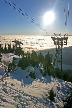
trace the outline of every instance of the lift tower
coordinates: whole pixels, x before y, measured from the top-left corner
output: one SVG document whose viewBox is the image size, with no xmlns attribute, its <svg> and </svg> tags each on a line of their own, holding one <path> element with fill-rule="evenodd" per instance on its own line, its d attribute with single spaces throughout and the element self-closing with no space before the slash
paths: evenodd
<svg viewBox="0 0 72 108">
<path fill-rule="evenodd" d="M 61 66 L 61 73 L 62 71 L 62 49 L 63 45 L 67 45 L 68 35 L 66 33 L 63 37 L 61 34 L 55 34 L 54 32 L 54 36 L 51 37 L 54 42 L 54 45 L 56 45 L 56 52 L 54 60 L 54 66 L 55 64 L 57 68 L 59 63 Z"/>
</svg>

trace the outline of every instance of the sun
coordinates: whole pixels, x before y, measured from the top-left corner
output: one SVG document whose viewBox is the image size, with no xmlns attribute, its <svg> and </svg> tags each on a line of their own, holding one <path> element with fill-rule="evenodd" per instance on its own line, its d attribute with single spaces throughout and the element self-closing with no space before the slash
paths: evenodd
<svg viewBox="0 0 72 108">
<path fill-rule="evenodd" d="M 52 24 L 55 18 L 54 12 L 53 11 L 49 11 L 45 13 L 43 19 L 44 19 L 44 23 L 45 25 L 49 25 Z"/>
</svg>

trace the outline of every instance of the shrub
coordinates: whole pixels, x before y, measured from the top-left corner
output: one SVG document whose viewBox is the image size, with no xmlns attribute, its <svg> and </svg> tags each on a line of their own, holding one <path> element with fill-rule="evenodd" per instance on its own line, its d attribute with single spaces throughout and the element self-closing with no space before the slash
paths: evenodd
<svg viewBox="0 0 72 108">
<path fill-rule="evenodd" d="M 35 72 L 30 72 L 29 76 L 34 79 L 36 79 Z"/>
<path fill-rule="evenodd" d="M 64 108 L 72 108 L 72 91 L 71 91 L 68 96 L 64 101 L 63 99 L 64 103 L 65 101 Z"/>
<path fill-rule="evenodd" d="M 48 75 L 46 74 L 48 73 L 44 70 L 40 69 L 40 73 L 44 76 Z"/>
<path fill-rule="evenodd" d="M 69 74 L 66 72 L 64 72 L 63 75 L 63 80 L 67 81 Z"/>
<path fill-rule="evenodd" d="M 9 64 L 8 67 L 8 72 L 13 72 L 15 70 L 16 66 L 14 62 L 13 62 Z"/>
<path fill-rule="evenodd" d="M 54 74 L 53 72 L 54 76 L 55 76 L 61 79 L 62 79 L 62 74 L 59 68 L 55 68 L 54 70 Z"/>
<path fill-rule="evenodd" d="M 55 101 L 54 100 L 55 95 L 53 90 L 51 89 L 49 93 L 49 98 L 51 101 Z"/>
<path fill-rule="evenodd" d="M 13 57 L 13 60 L 16 60 L 18 58 Z"/>
<path fill-rule="evenodd" d="M 72 83 L 72 76 L 69 75 L 67 81 Z"/>
</svg>

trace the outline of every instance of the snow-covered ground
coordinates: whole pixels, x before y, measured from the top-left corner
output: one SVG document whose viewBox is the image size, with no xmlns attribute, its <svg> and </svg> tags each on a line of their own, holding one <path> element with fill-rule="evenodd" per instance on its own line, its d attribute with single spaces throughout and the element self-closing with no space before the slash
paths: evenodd
<svg viewBox="0 0 72 108">
<path fill-rule="evenodd" d="M 40 73 L 40 72 L 39 68 L 35 67 L 34 70 L 36 75 L 36 79 L 34 81 L 34 79 L 30 77 L 26 78 L 26 77 L 29 73 L 29 70 L 32 68 L 29 66 L 24 70 L 20 69 L 22 68 L 17 67 L 15 71 L 11 73 L 9 77 L 4 78 L 4 81 L 3 82 L 0 80 L 0 108 L 17 108 L 17 105 L 21 107 L 18 108 L 62 108 L 63 106 L 63 102 L 62 100 L 67 96 L 67 92 L 69 92 L 71 87 L 72 87 L 72 83 L 71 82 L 67 82 L 57 78 L 53 78 L 52 76 L 47 76 L 43 77 Z M 49 92 L 52 88 L 55 94 L 56 94 L 55 99 L 55 101 L 51 101 L 49 98 Z M 0 72 L 4 72 L 4 69 L 1 69 Z M 11 53 L 9 56 L 13 57 Z M 3 59 L 7 61 L 7 59 L 5 58 Z M 1 79 L 2 75 L 0 75 L 0 79 Z M 11 57 L 10 61 L 12 59 Z"/>
<path fill-rule="evenodd" d="M 18 108 L 61 108 L 63 107 L 63 103 L 62 99 L 64 99 L 67 95 L 67 90 L 69 93 L 70 88 L 72 87 L 72 83 L 71 82 L 67 82 L 57 78 L 54 78 L 51 76 L 42 77 L 40 73 L 39 68 L 36 67 L 34 68 L 37 80 L 36 78 L 35 80 L 29 77 L 27 79 L 26 77 L 29 73 L 29 71 L 30 67 L 28 67 L 24 70 L 20 70 L 22 69 L 17 67 L 17 69 L 12 73 L 11 73 L 9 77 L 4 78 L 4 82 L 0 81 L 0 108 L 17 108 L 17 105 L 21 106 Z M 0 43 L 2 43 L 4 47 L 4 45 L 10 43 L 13 45 L 15 43 L 11 42 L 15 39 L 19 40 L 19 41 L 23 42 L 23 45 L 21 46 L 24 50 L 25 51 L 29 50 L 29 51 L 34 49 L 34 50 L 38 51 L 39 50 L 44 50 L 43 54 L 44 52 L 45 54 L 45 49 L 55 48 L 55 47 L 52 40 L 51 41 L 51 37 L 43 36 L 18 36 L 1 36 L 0 39 Z M 3 54 L 2 58 L 2 62 L 7 65 L 7 63 L 12 62 L 12 60 L 15 55 L 11 54 Z M 68 58 L 67 61 L 67 63 L 70 63 L 68 67 L 64 64 L 65 67 L 67 67 L 67 69 L 72 68 L 70 65 L 72 60 L 71 57 L 72 56 L 71 52 L 72 50 L 71 50 L 72 47 L 70 47 L 70 50 L 66 51 L 65 53 L 67 54 L 68 51 L 69 56 L 64 55 L 64 57 Z M 49 96 L 49 92 L 52 88 L 56 94 L 54 102 L 50 100 L 48 96 Z M 1 79 L 3 74 L 5 73 L 4 68 L 0 68 L 0 78 Z M 69 37 L 68 42 L 68 43 L 67 47 L 72 45 L 71 37 Z M 47 50 L 46 50 L 47 52 L 49 51 Z M 53 51 L 52 52 L 53 54 Z"/>
<path fill-rule="evenodd" d="M 13 61 L 13 57 L 18 58 L 20 57 L 16 55 L 15 55 L 12 53 L 8 53 L 6 54 L 2 54 L 2 60 L 1 58 L 2 63 L 6 64 L 6 65 L 12 62 Z"/>
<path fill-rule="evenodd" d="M 55 79 L 51 76 L 42 77 L 40 74 L 38 69 L 36 68 L 35 68 L 37 79 L 35 80 L 29 77 L 30 78 L 27 78 L 25 77 L 28 72 L 28 68 L 24 71 L 20 69 L 18 69 L 12 74 L 11 75 L 11 76 L 4 79 L 4 82 L 0 81 L 0 106 L 1 106 L 0 108 L 16 108 L 17 105 L 21 105 L 22 107 L 23 108 L 61 108 L 63 107 L 63 103 L 62 98 L 63 100 L 66 96 L 67 94 L 67 90 L 69 92 L 71 86 L 72 88 L 72 84 L 70 82 L 66 82 L 57 78 L 55 78 Z M 52 88 L 56 94 L 55 99 L 54 103 L 53 101 L 52 101 L 48 98 L 49 92 Z"/>
</svg>

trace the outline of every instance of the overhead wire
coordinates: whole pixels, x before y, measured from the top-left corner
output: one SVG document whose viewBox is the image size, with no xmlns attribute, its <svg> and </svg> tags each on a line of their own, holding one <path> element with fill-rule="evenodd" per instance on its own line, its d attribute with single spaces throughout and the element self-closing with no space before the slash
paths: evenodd
<svg viewBox="0 0 72 108">
<path fill-rule="evenodd" d="M 19 11 L 17 12 L 21 13 L 22 16 L 26 18 L 28 19 L 26 20 L 28 20 L 32 23 L 34 24 L 47 34 L 49 36 L 50 36 L 48 32 L 46 31 L 48 30 L 43 29 L 39 23 L 35 22 L 35 20 L 33 18 L 29 17 L 29 15 L 25 12 L 23 12 L 23 10 L 17 6 L 14 2 L 10 0 L 8 1 L 9 0 L 4 0 L 6 4 L 7 4 L 11 7 L 13 7 L 13 9 Z"/>
<path fill-rule="evenodd" d="M 63 9 L 65 17 L 65 20 L 64 25 L 67 27 L 68 20 L 70 12 L 69 11 L 69 0 L 68 1 L 68 5 L 66 8 L 65 4 L 65 0 L 61 0 L 63 1 Z M 54 32 L 54 36 L 58 37 L 56 36 L 61 34 L 55 34 Z M 45 0 L 47 4 L 48 4 L 48 0 Z M 58 1 L 56 1 L 55 5 L 56 5 Z M 64 36 L 66 34 L 65 32 Z M 65 9 L 67 8 L 67 10 Z"/>
<path fill-rule="evenodd" d="M 70 12 L 68 11 L 70 11 L 69 8 L 69 0 L 68 0 L 67 9 L 65 5 L 65 0 L 61 0 L 63 1 L 63 5 L 65 18 L 65 26 L 67 26 L 69 16 Z"/>
<path fill-rule="evenodd" d="M 39 23 L 35 22 L 35 20 L 33 18 L 29 17 L 29 16 L 26 12 L 22 12 L 24 11 L 13 2 L 14 1 L 8 0 L 4 0 L 6 4 L 7 4 L 11 7 L 13 7 L 13 9 L 19 11 L 17 12 L 21 13 L 22 16 L 26 18 L 28 19 L 26 20 L 28 20 L 35 25 L 40 29 L 45 32 L 48 36 L 52 36 L 46 31 L 48 30 L 43 29 Z M 67 26 L 67 23 L 69 15 L 69 0 L 68 1 L 68 5 L 67 10 L 66 12 L 65 3 L 64 4 L 65 0 L 61 0 L 63 1 L 64 12 L 65 18 L 66 16 L 65 22 L 65 26 Z"/>
</svg>

